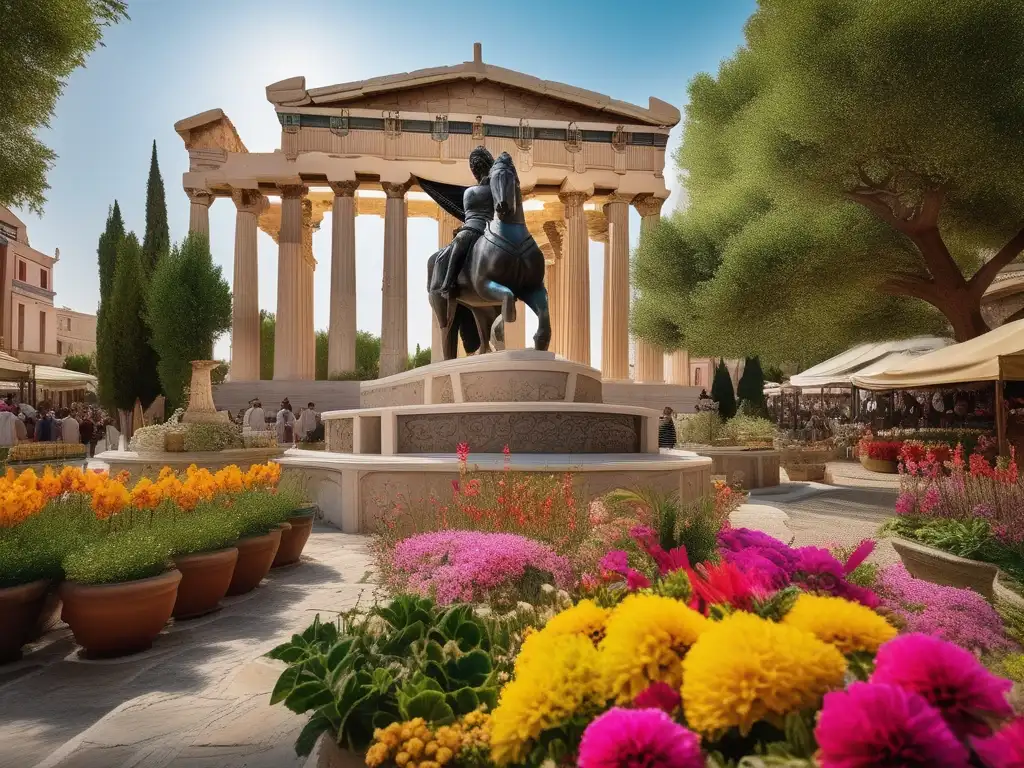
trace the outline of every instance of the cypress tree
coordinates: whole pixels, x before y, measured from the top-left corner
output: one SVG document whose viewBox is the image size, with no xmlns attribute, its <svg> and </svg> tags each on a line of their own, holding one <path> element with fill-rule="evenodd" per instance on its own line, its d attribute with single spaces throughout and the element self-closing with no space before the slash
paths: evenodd
<svg viewBox="0 0 1024 768">
<path fill-rule="evenodd" d="M 724 419 L 731 419 L 736 413 L 737 408 L 733 384 L 728 369 L 723 359 L 721 359 L 716 369 L 711 391 L 711 397 L 719 406 L 719 415 Z"/>
<path fill-rule="evenodd" d="M 142 399 L 141 386 L 148 345 L 148 331 L 145 323 L 144 270 L 142 249 L 134 232 L 121 239 L 117 253 L 117 262 L 112 293 L 105 309 L 106 335 L 111 342 L 108 350 L 110 371 L 109 401 L 122 414 L 122 427 L 128 436 L 131 432 L 124 420 L 126 414 L 130 415 L 137 399 Z"/>
<path fill-rule="evenodd" d="M 102 403 L 109 407 L 114 407 L 112 398 L 113 364 L 111 348 L 116 342 L 109 330 L 109 312 L 114 283 L 118 253 L 125 235 L 124 223 L 116 199 L 109 210 L 104 232 L 100 235 L 97 251 L 100 288 L 100 302 L 97 313 L 97 334 L 96 367 L 99 384 L 99 396 Z"/>
<path fill-rule="evenodd" d="M 150 170 L 147 184 L 146 205 L 145 209 L 146 225 L 142 247 L 148 274 L 152 273 L 162 255 L 170 252 L 170 239 L 164 186 L 158 163 L 156 143 L 154 139 L 152 149 Z"/>
<path fill-rule="evenodd" d="M 764 386 L 765 380 L 759 358 L 755 357 L 745 359 L 744 371 L 737 386 L 737 394 L 740 405 L 752 410 L 754 414 L 761 416 L 767 416 L 767 409 L 764 394 Z"/>
</svg>

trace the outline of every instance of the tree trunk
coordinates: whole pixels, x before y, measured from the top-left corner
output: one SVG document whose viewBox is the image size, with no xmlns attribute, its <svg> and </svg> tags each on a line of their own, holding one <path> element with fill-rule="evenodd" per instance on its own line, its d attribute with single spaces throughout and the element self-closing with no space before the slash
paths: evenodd
<svg viewBox="0 0 1024 768">
<path fill-rule="evenodd" d="M 963 342 L 984 334 L 991 330 L 981 314 L 980 302 L 965 291 L 961 291 L 951 294 L 943 305 L 936 305 L 949 321 L 953 329 L 954 337 L 957 342 Z"/>
<path fill-rule="evenodd" d="M 119 424 L 121 435 L 125 442 L 126 446 L 133 433 L 133 420 L 134 414 L 133 410 L 119 409 L 118 413 L 119 417 Z"/>
</svg>

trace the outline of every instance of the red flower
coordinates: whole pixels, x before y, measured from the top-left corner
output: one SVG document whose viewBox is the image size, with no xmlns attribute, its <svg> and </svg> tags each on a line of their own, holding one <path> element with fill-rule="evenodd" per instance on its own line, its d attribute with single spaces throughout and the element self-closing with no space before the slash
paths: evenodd
<svg viewBox="0 0 1024 768">
<path fill-rule="evenodd" d="M 469 452 L 469 447 L 468 443 L 464 442 L 460 442 L 457 446 L 457 457 L 460 463 L 464 463 L 468 460 Z"/>
</svg>

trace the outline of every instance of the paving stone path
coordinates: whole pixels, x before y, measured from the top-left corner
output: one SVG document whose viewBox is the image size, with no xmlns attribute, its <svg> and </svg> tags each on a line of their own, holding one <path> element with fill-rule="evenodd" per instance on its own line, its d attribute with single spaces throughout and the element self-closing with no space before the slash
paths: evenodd
<svg viewBox="0 0 1024 768">
<path fill-rule="evenodd" d="M 318 527 L 313 532 L 300 565 L 274 572 L 254 593 L 226 600 L 224 609 L 207 617 L 172 625 L 148 652 L 119 660 L 87 661 L 79 659 L 68 629 L 51 633 L 21 662 L 0 667 L 0 768 L 291 768 L 303 765 L 291 746 L 306 720 L 279 706 L 270 707 L 267 700 L 282 666 L 262 657 L 267 651 L 306 626 L 317 612 L 325 615 L 374 601 L 374 588 L 366 538 Z"/>
</svg>

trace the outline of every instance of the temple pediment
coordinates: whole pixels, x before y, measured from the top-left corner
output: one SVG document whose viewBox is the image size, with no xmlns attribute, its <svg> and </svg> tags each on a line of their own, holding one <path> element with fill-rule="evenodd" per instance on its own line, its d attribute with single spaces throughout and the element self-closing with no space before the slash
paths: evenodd
<svg viewBox="0 0 1024 768">
<path fill-rule="evenodd" d="M 680 121 L 680 111 L 673 106 L 651 96 L 648 108 L 613 99 L 606 95 L 557 82 L 544 80 L 512 70 L 483 63 L 477 47 L 474 61 L 446 67 L 436 67 L 307 90 L 304 77 L 295 77 L 267 86 L 267 99 L 277 107 L 309 107 L 387 110 L 444 114 L 483 114 L 526 119 L 641 124 L 655 126 L 673 126 Z"/>
</svg>

